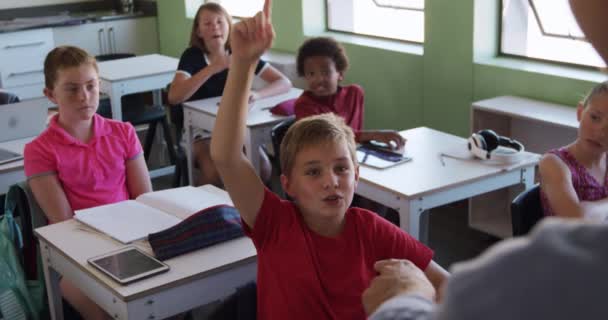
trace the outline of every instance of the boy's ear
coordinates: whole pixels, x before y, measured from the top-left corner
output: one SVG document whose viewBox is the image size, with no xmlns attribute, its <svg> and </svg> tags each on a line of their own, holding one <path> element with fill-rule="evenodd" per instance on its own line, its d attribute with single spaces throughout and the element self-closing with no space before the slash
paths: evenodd
<svg viewBox="0 0 608 320">
<path fill-rule="evenodd" d="M 345 72 L 341 71 L 337 73 L 339 73 L 338 81 L 340 82 L 344 80 L 344 73 Z"/>
<path fill-rule="evenodd" d="M 577 118 L 578 122 L 580 122 L 582 118 L 582 114 L 585 108 L 581 102 L 579 102 L 577 106 L 577 110 L 576 115 L 577 113 Z"/>
<path fill-rule="evenodd" d="M 45 87 L 43 90 L 43 94 L 52 102 L 56 104 L 57 104 L 56 99 L 55 99 L 53 94 L 53 90 L 50 89 Z"/>
<path fill-rule="evenodd" d="M 359 170 L 360 166 L 357 164 L 356 166 L 355 164 L 355 169 L 354 169 L 355 174 L 354 179 L 355 177 L 355 188 L 356 188 L 358 183 L 359 177 Z"/>
<path fill-rule="evenodd" d="M 280 177 L 280 179 L 281 185 L 286 194 L 293 198 L 290 188 L 290 183 L 289 179 L 285 174 L 281 174 Z"/>
</svg>

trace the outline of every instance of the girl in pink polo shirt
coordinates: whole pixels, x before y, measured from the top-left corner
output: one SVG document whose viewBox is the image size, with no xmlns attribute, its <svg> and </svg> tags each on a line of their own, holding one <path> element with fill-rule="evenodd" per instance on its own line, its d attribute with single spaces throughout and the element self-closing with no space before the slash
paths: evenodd
<svg viewBox="0 0 608 320">
<path fill-rule="evenodd" d="M 131 124 L 106 119 L 96 114 L 99 101 L 99 86 L 98 69 L 95 59 L 83 50 L 75 47 L 66 46 L 54 48 L 47 56 L 44 64 L 45 82 L 44 94 L 59 107 L 59 113 L 53 117 L 48 128 L 25 147 L 25 170 L 29 185 L 37 201 L 51 224 L 70 219 L 77 210 L 134 198 L 143 193 L 152 191 L 151 183 L 146 164 L 142 154 L 142 147 Z M 108 315 L 77 288 L 65 279 L 61 279 L 60 286 L 63 296 L 86 319 L 107 319 Z"/>
</svg>

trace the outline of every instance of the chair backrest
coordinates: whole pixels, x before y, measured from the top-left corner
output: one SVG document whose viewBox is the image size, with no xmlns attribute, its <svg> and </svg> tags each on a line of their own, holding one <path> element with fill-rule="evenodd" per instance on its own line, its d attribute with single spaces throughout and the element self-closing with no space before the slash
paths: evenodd
<svg viewBox="0 0 608 320">
<path fill-rule="evenodd" d="M 288 130 L 291 126 L 296 121 L 295 117 L 291 117 L 286 119 L 274 126 L 271 130 L 271 140 L 273 148 L 274 154 L 274 163 L 279 173 L 281 168 L 280 163 L 280 146 L 283 139 Z"/>
<path fill-rule="evenodd" d="M 519 236 L 527 234 L 532 229 L 536 223 L 544 217 L 544 213 L 540 198 L 540 185 L 535 185 L 535 186 L 521 193 L 512 201 L 511 206 L 513 236 Z"/>
<path fill-rule="evenodd" d="M 15 94 L 0 89 L 0 105 L 3 104 L 5 104 L 16 103 L 20 101 L 19 97 Z"/>
</svg>

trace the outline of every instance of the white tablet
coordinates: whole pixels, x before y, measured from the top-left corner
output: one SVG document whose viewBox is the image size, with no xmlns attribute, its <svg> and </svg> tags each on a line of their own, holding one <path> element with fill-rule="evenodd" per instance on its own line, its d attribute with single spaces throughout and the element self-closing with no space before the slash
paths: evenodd
<svg viewBox="0 0 608 320">
<path fill-rule="evenodd" d="M 121 284 L 127 284 L 156 274 L 168 271 L 170 266 L 152 257 L 135 247 L 128 246 L 118 250 L 86 260 L 95 267 L 113 279 Z"/>
</svg>

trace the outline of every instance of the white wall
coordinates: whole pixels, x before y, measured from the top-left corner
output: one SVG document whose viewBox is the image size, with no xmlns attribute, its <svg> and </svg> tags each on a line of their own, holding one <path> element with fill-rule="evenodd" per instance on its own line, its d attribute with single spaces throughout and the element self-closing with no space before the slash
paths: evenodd
<svg viewBox="0 0 608 320">
<path fill-rule="evenodd" d="M 5 9 L 20 8 L 40 6 L 48 5 L 65 4 L 80 2 L 87 2 L 85 1 L 93 2 L 99 0 L 0 0 L 0 9 Z"/>
</svg>

